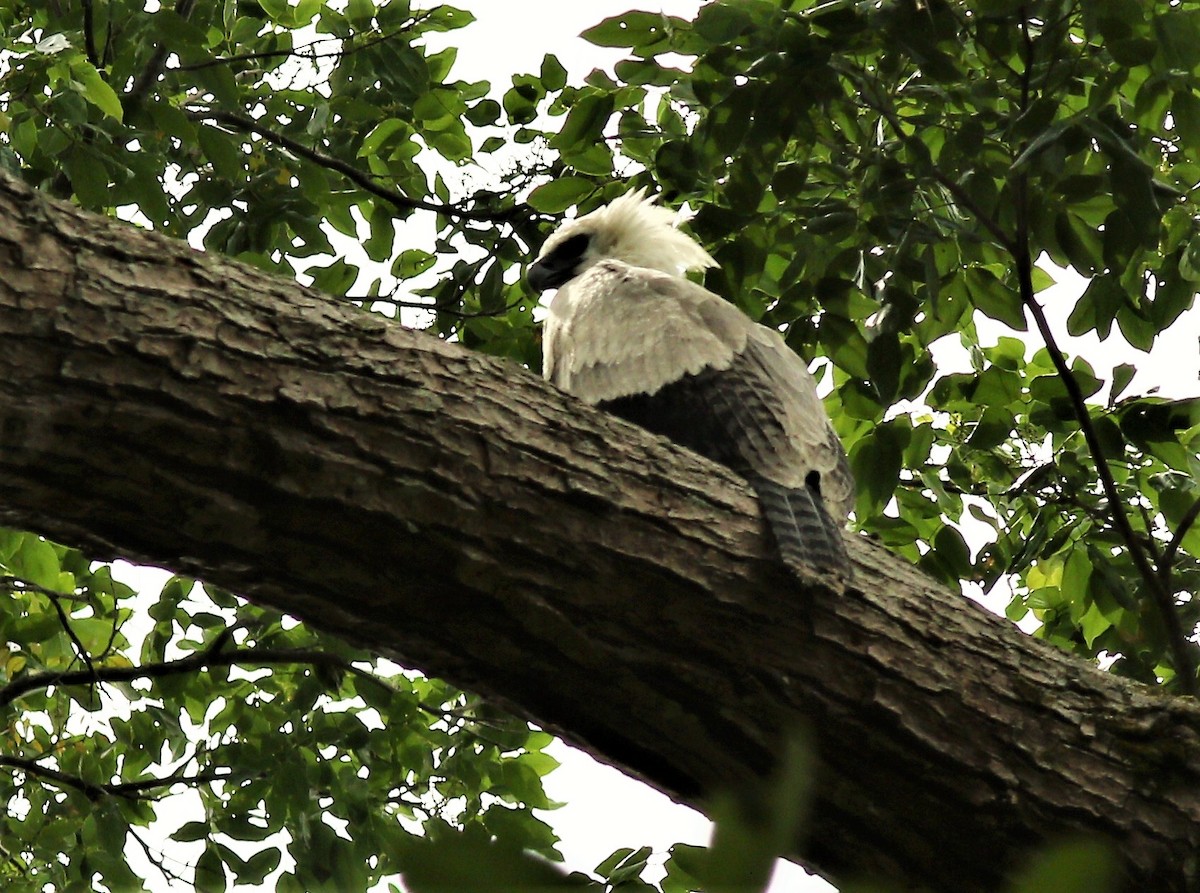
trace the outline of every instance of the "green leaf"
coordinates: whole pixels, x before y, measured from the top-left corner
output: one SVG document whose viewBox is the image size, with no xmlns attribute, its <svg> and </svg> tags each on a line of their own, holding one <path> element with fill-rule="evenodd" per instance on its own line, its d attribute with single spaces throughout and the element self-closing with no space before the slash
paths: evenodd
<svg viewBox="0 0 1200 893">
<path fill-rule="evenodd" d="M 197 134 L 198 143 L 204 154 L 212 164 L 215 173 L 226 180 L 236 182 L 244 179 L 247 157 L 242 153 L 240 140 L 215 128 L 205 126 L 199 128 Z"/>
<path fill-rule="evenodd" d="M 242 864 L 237 872 L 237 879 L 240 884 L 253 885 L 258 885 L 263 883 L 267 875 L 274 871 L 280 863 L 282 854 L 278 848 L 271 847 L 253 854 Z"/>
<path fill-rule="evenodd" d="M 392 274 L 402 280 L 412 278 L 430 269 L 436 262 L 438 256 L 420 249 L 406 249 L 400 253 L 393 264 L 391 270 Z"/>
<path fill-rule="evenodd" d="M 171 839 L 182 842 L 188 842 L 205 839 L 210 835 L 211 829 L 207 822 L 197 821 L 191 821 L 185 823 L 171 835 Z"/>
<path fill-rule="evenodd" d="M 972 301 L 978 309 L 991 318 L 1004 323 L 1019 331 L 1026 331 L 1027 325 L 1019 294 L 999 280 L 990 270 L 980 267 L 972 267 L 965 271 L 966 285 Z"/>
<path fill-rule="evenodd" d="M 484 126 L 494 124 L 499 120 L 501 113 L 501 105 L 493 99 L 483 99 L 465 112 L 466 119 L 475 126 Z"/>
<path fill-rule="evenodd" d="M 430 10 L 420 21 L 420 25 L 423 30 L 438 32 L 443 32 L 460 29 L 475 21 L 475 17 L 471 12 L 446 5 L 439 5 Z"/>
<path fill-rule="evenodd" d="M 565 876 L 547 863 L 524 853 L 520 849 L 497 844 L 479 834 L 447 832 L 434 839 L 412 839 L 395 855 L 402 871 L 406 887 L 414 893 L 451 893 L 468 889 L 476 893 L 511 893 L 516 890 L 542 890 L 577 889 L 585 885 L 579 878 Z"/>
<path fill-rule="evenodd" d="M 63 158 L 63 165 L 71 183 L 72 188 L 83 206 L 96 210 L 105 210 L 111 203 L 108 172 L 104 164 L 84 149 L 68 151 Z"/>
<path fill-rule="evenodd" d="M 595 191 L 596 187 L 591 181 L 578 177 L 563 177 L 542 185 L 535 189 L 527 200 L 530 206 L 541 212 L 557 214 L 573 206 Z"/>
<path fill-rule="evenodd" d="M 613 112 L 614 100 L 612 94 L 600 93 L 585 96 L 573 106 L 558 134 L 550 140 L 552 146 L 564 152 L 580 148 L 585 144 L 590 145 L 600 137 L 602 129 Z"/>
<path fill-rule="evenodd" d="M 585 40 L 600 46 L 615 47 L 644 48 L 663 40 L 667 34 L 668 16 L 649 12 L 631 11 L 603 20 L 600 24 L 586 30 L 581 35 Z"/>
<path fill-rule="evenodd" d="M 108 116 L 120 123 L 123 119 L 123 110 L 121 102 L 116 92 L 103 78 L 94 66 L 81 57 L 71 61 L 70 67 L 72 77 L 80 89 L 85 99 Z"/>
<path fill-rule="evenodd" d="M 882 510 L 895 490 L 903 462 L 903 454 L 911 435 L 911 429 L 906 426 L 907 420 L 898 418 L 877 427 L 872 437 L 859 441 L 851 451 L 850 459 L 855 478 L 859 488 L 859 515 L 865 517 L 872 515 Z"/>
<path fill-rule="evenodd" d="M 9 565 L 14 575 L 39 586 L 54 590 L 59 578 L 60 566 L 54 547 L 48 542 L 31 534 L 25 534 L 20 547 L 10 560 Z"/>
<path fill-rule="evenodd" d="M 566 85 L 567 77 L 567 71 L 554 54 L 547 54 L 543 60 L 540 71 L 540 77 L 545 90 L 551 92 L 560 90 Z"/>
<path fill-rule="evenodd" d="M 1115 403 L 1128 386 L 1137 371 L 1135 365 L 1122 363 L 1113 368 L 1113 376 L 1109 399 L 1110 404 Z"/>
<path fill-rule="evenodd" d="M 195 864 L 193 885 L 199 893 L 224 893 L 227 887 L 224 864 L 220 846 L 210 842 Z"/>
</svg>

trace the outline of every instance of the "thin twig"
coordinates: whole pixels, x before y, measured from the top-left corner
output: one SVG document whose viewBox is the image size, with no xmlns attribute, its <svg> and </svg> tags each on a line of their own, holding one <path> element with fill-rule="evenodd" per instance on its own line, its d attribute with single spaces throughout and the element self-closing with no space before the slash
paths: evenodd
<svg viewBox="0 0 1200 893">
<path fill-rule="evenodd" d="M 356 43 L 356 36 L 319 38 L 298 48 L 283 50 L 254 52 L 214 58 L 199 62 L 178 65 L 177 71 L 185 72 L 201 70 L 215 66 L 283 57 L 291 57 L 316 61 L 327 58 L 342 58 L 384 42 L 412 28 L 418 19 L 412 19 L 393 31 L 374 35 Z M 341 46 L 337 51 L 319 52 L 312 49 L 318 45 L 337 41 Z M 346 42 L 352 45 L 346 47 Z"/>
<path fill-rule="evenodd" d="M 138 832 L 135 826 L 130 825 L 128 829 L 129 833 L 140 846 L 147 860 L 170 882 L 186 882 L 183 877 L 166 867 L 165 860 L 160 852 L 156 854 Z"/>
<path fill-rule="evenodd" d="M 95 680 L 96 670 L 89 653 L 73 629 L 68 616 L 57 596 L 48 594 L 48 598 L 55 609 L 62 627 L 70 639 L 76 652 L 76 656 L 82 661 L 87 668 L 86 672 L 91 679 Z"/>
<path fill-rule="evenodd" d="M 88 597 L 77 593 L 67 593 L 47 588 L 21 577 L 13 575 L 0 575 L 0 588 L 13 592 L 30 592 L 69 601 L 88 602 Z"/>
<path fill-rule="evenodd" d="M 1200 497 L 1198 497 L 1181 519 L 1172 538 L 1165 548 L 1158 563 L 1159 575 L 1165 588 L 1169 588 L 1169 580 L 1175 558 L 1183 539 L 1200 516 Z"/>
</svg>

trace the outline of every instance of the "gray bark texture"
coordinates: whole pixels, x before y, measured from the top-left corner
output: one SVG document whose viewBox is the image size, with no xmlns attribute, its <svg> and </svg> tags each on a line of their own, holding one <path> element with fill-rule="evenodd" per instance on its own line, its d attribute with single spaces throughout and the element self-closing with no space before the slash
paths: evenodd
<svg viewBox="0 0 1200 893">
<path fill-rule="evenodd" d="M 1112 841 L 1124 863 L 1126 891 L 1200 891 L 1200 711 L 1194 703 L 1122 681 L 1036 641 L 859 537 L 850 542 L 858 588 L 838 593 L 818 579 L 799 585 L 779 566 L 749 487 L 722 468 L 573 400 L 520 367 L 470 352 L 178 242 L 43 199 L 31 188 L 0 176 L 0 520 L 105 557 L 119 556 L 198 576 L 413 667 L 487 696 L 684 802 L 703 806 L 709 793 L 761 779 L 792 728 L 807 728 L 818 757 L 810 822 L 790 856 L 827 877 L 875 876 L 911 888 L 958 892 L 999 890 L 1015 864 L 1056 836 L 1083 832 Z"/>
</svg>

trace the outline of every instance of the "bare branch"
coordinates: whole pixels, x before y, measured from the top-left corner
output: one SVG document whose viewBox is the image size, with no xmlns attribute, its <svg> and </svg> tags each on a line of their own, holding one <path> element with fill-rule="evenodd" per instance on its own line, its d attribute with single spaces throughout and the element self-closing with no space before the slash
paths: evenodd
<svg viewBox="0 0 1200 893">
<path fill-rule="evenodd" d="M 136 828 L 131 825 L 128 830 L 133 839 L 138 843 L 147 859 L 168 881 L 184 883 L 185 879 L 167 867 L 160 853 L 155 852 L 138 832 Z"/>
</svg>

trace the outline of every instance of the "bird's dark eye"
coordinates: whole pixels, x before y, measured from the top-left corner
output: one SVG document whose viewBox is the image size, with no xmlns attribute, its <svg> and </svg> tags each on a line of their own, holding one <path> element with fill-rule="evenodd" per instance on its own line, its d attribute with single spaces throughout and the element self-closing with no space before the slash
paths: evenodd
<svg viewBox="0 0 1200 893">
<path fill-rule="evenodd" d="M 574 266 L 577 261 L 583 256 L 589 244 L 590 236 L 586 234 L 578 234 L 565 240 L 559 245 L 543 261 L 542 263 L 555 269 L 562 269 Z"/>
</svg>

